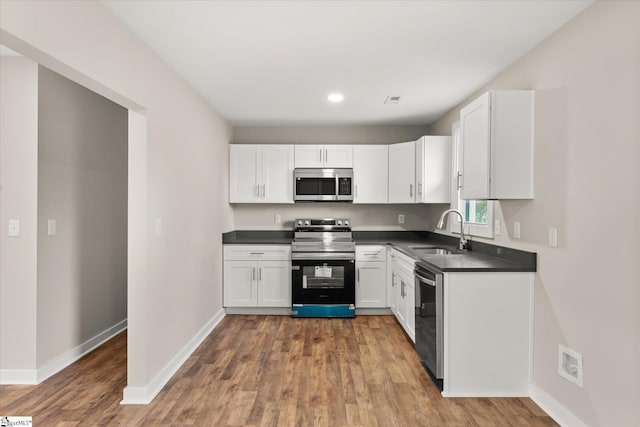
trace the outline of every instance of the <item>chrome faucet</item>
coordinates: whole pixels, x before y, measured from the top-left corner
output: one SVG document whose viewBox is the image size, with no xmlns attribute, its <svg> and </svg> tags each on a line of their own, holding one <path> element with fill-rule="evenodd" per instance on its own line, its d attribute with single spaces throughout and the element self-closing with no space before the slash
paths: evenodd
<svg viewBox="0 0 640 427">
<path fill-rule="evenodd" d="M 453 209 L 449 209 L 442 213 L 437 225 L 437 228 L 442 229 L 444 228 L 444 221 L 447 215 L 452 212 L 458 214 L 460 218 L 460 231 L 459 250 L 467 250 L 467 241 L 465 238 L 463 228 L 464 224 L 464 220 L 463 216 L 459 210 Z"/>
</svg>

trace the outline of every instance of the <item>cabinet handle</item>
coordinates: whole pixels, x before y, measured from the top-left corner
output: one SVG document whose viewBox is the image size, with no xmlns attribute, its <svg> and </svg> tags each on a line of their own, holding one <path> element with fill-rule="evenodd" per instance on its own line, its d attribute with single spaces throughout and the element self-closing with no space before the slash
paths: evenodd
<svg viewBox="0 0 640 427">
<path fill-rule="evenodd" d="M 401 280 L 401 296 L 403 299 L 405 295 L 404 291 L 404 287 L 405 285 L 404 281 Z"/>
<path fill-rule="evenodd" d="M 392 281 L 391 286 L 394 287 L 395 287 L 395 274 L 396 273 L 392 272 Z"/>
<path fill-rule="evenodd" d="M 255 279 L 255 267 L 252 267 L 252 281 L 256 280 Z"/>
<path fill-rule="evenodd" d="M 420 181 L 418 184 L 418 196 L 421 196 L 422 194 L 422 184 Z"/>
<path fill-rule="evenodd" d="M 320 163 L 323 163 L 323 150 L 321 147 L 320 152 Z"/>
<path fill-rule="evenodd" d="M 354 187 L 354 193 L 355 193 L 354 195 L 357 199 L 358 194 L 357 189 L 357 184 L 355 184 Z"/>
<path fill-rule="evenodd" d="M 458 172 L 456 176 L 456 183 L 457 189 L 461 189 L 462 187 L 462 174 Z"/>
<path fill-rule="evenodd" d="M 262 255 L 265 253 L 263 252 L 250 252 L 250 255 Z"/>
<path fill-rule="evenodd" d="M 325 163 L 328 162 L 328 149 L 325 148 Z"/>
<path fill-rule="evenodd" d="M 410 197 L 413 197 L 413 184 L 410 184 Z"/>
<path fill-rule="evenodd" d="M 357 273 L 356 278 L 357 283 L 358 281 L 358 285 L 360 285 L 360 268 L 357 268 L 356 273 Z"/>
<path fill-rule="evenodd" d="M 262 279 L 262 267 L 259 267 L 258 270 L 258 281 L 261 281 Z"/>
</svg>

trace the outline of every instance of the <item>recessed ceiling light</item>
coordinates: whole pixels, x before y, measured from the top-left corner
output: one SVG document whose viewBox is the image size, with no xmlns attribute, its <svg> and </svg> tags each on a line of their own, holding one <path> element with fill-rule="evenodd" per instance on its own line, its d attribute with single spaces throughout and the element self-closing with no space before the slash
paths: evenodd
<svg viewBox="0 0 640 427">
<path fill-rule="evenodd" d="M 327 98 L 329 102 L 336 103 L 342 102 L 344 100 L 344 96 L 340 93 L 331 93 Z"/>
</svg>

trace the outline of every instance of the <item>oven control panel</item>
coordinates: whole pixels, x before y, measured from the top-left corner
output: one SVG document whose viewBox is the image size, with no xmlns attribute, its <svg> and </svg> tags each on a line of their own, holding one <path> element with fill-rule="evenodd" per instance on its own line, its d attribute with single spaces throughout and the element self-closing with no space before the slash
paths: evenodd
<svg viewBox="0 0 640 427">
<path fill-rule="evenodd" d="M 351 228 L 351 220 L 347 218 L 333 219 L 317 219 L 303 218 L 299 218 L 295 220 L 295 225 L 297 229 L 301 228 L 312 229 L 324 230 L 336 228 Z"/>
</svg>

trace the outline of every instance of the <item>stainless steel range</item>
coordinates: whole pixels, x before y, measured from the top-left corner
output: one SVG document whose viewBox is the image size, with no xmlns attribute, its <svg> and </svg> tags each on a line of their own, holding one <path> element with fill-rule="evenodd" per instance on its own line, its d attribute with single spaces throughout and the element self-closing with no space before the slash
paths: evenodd
<svg viewBox="0 0 640 427">
<path fill-rule="evenodd" d="M 292 247 L 292 317 L 355 317 L 355 243 L 352 238 L 351 223 L 350 219 L 296 219 Z"/>
</svg>

